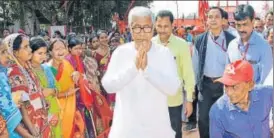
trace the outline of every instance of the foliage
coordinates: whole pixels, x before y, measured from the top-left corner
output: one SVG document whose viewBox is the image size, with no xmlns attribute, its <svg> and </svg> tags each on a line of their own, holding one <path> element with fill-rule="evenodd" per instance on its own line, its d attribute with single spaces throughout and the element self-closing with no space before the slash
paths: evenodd
<svg viewBox="0 0 274 138">
<path fill-rule="evenodd" d="M 19 20 L 23 25 L 27 19 L 33 19 L 34 11 L 39 10 L 44 16 L 46 18 L 51 22 L 51 25 L 64 25 L 73 26 L 77 30 L 85 26 L 89 27 L 91 25 L 96 28 L 108 28 L 111 26 L 110 21 L 114 12 L 118 12 L 121 17 L 125 14 L 131 2 L 130 0 L 126 1 L 116 0 L 104 1 L 106 0 L 73 0 L 65 1 L 67 0 L 53 1 L 31 0 L 25 1 L 27 0 L 6 0 L 1 2 L 0 3 L 0 7 L 4 7 L 2 6 L 5 5 L 5 20 L 10 20 L 8 21 L 14 22 Z M 153 0 L 145 1 L 135 1 L 133 6 L 147 6 Z"/>
</svg>

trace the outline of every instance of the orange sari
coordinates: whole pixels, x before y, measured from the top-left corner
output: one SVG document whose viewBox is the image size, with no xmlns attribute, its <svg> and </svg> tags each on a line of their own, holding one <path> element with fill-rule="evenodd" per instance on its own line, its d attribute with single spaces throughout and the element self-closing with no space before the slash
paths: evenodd
<svg viewBox="0 0 274 138">
<path fill-rule="evenodd" d="M 73 138 L 76 136 L 74 135 L 82 134 L 84 130 L 84 123 L 79 111 L 76 110 L 76 96 L 75 94 L 70 96 L 62 98 L 58 98 L 60 103 L 61 113 L 61 120 L 62 132 L 63 138 Z M 71 75 L 74 71 L 73 67 L 71 65 L 67 60 L 63 60 L 63 64 L 62 62 L 57 70 L 53 67 L 51 67 L 52 71 L 56 78 L 56 79 L 60 86 L 60 93 L 64 93 L 68 91 L 70 88 L 74 89 L 74 83 L 71 77 Z"/>
</svg>

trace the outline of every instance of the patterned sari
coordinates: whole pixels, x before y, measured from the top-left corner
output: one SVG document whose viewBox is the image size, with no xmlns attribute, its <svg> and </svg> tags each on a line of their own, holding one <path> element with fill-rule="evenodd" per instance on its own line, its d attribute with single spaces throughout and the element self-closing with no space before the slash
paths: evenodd
<svg viewBox="0 0 274 138">
<path fill-rule="evenodd" d="M 3 67 L 0 64 L 0 102 L 0 112 L 3 117 L 6 121 L 8 132 L 10 137 L 15 138 L 21 138 L 17 132 L 16 133 L 15 129 L 20 123 L 22 119 L 22 117 L 20 111 L 17 107 L 13 100 L 11 93 L 11 88 L 8 81 L 7 72 L 7 68 Z"/>
<path fill-rule="evenodd" d="M 36 130 L 38 130 L 38 131 L 42 138 L 50 138 L 50 129 L 48 123 L 48 115 L 46 107 L 46 102 L 44 97 L 41 91 L 42 90 L 38 81 L 33 73 L 29 68 L 24 68 L 16 64 L 13 64 L 10 69 L 11 69 L 10 73 L 9 74 L 9 80 L 11 84 L 11 90 L 13 93 L 17 93 L 22 94 L 22 97 L 24 97 L 24 103 L 29 117 Z"/>
<path fill-rule="evenodd" d="M 60 104 L 61 112 L 61 125 L 63 137 L 61 138 L 73 138 L 77 135 L 85 133 L 84 132 L 84 123 L 80 113 L 76 109 L 76 96 L 75 94 L 70 96 L 62 98 L 58 98 Z M 73 67 L 71 65 L 67 60 L 63 60 L 63 62 L 59 65 L 58 69 L 54 68 L 50 63 L 52 73 L 53 73 L 60 87 L 59 93 L 66 93 L 70 88 L 74 89 L 75 88 L 74 83 L 71 77 L 71 76 L 74 71 Z"/>
<path fill-rule="evenodd" d="M 51 137 L 54 138 L 61 138 L 62 135 L 61 130 L 60 112 L 60 107 L 58 99 L 54 96 L 51 95 L 51 96 L 46 97 L 46 99 L 50 105 L 49 109 L 49 113 L 50 115 L 54 115 L 58 117 L 58 124 L 56 125 L 51 124 Z M 33 69 L 33 71 L 39 79 L 40 83 L 43 88 L 57 88 L 58 90 L 61 88 L 59 88 L 54 76 L 52 72 L 51 71 L 50 67 L 46 65 L 41 65 L 42 69 Z"/>
<path fill-rule="evenodd" d="M 101 94 L 100 85 L 98 79 L 98 75 L 97 71 L 98 67 L 97 61 L 92 57 L 90 57 L 86 56 L 84 59 L 84 65 L 87 70 L 86 71 L 86 77 L 90 85 L 89 84 L 89 88 L 93 91 L 92 92 L 94 99 L 93 105 L 92 108 L 92 112 L 93 120 L 95 127 L 97 138 L 107 138 L 109 131 L 110 126 L 110 122 L 112 119 L 112 113 L 108 104 L 104 97 Z"/>
<path fill-rule="evenodd" d="M 110 52 L 110 51 L 104 56 L 103 56 L 96 52 L 94 52 L 93 57 L 97 60 L 99 67 L 98 69 L 100 73 L 100 77 L 99 79 L 101 80 L 105 73 L 107 69 L 108 65 L 109 62 L 111 57 Z M 112 109 L 113 109 L 115 102 L 115 94 L 109 94 L 105 91 L 103 87 L 101 85 L 102 93 L 106 98 L 108 103 L 111 105 Z"/>
</svg>

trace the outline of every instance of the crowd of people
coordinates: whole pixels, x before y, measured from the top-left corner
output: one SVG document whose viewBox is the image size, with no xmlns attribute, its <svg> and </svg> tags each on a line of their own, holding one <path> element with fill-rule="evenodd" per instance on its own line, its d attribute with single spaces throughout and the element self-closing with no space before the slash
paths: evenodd
<svg viewBox="0 0 274 138">
<path fill-rule="evenodd" d="M 7 138 L 144 138 L 182 138 L 182 121 L 186 122 L 185 131 L 194 131 L 198 124 L 200 138 L 269 138 L 273 131 L 271 112 L 273 105 L 273 12 L 268 12 L 263 20 L 255 16 L 253 7 L 249 5 L 238 5 L 234 13 L 234 23 L 228 21 L 228 13 L 219 7 L 211 7 L 207 14 L 206 29 L 198 33 L 191 27 L 185 27 L 176 28 L 172 26 L 174 18 L 172 12 L 167 10 L 162 10 L 157 13 L 155 19 L 150 9 L 143 7 L 135 7 L 130 10 L 128 20 L 129 28 L 124 35 L 114 30 L 110 31 L 100 30 L 83 37 L 79 37 L 73 32 L 64 37 L 60 31 L 55 31 L 54 36 L 50 37 L 47 32 L 41 32 L 38 36 L 30 37 L 22 30 L 12 34 L 7 28 L 3 32 L 3 38 L 0 44 L 0 137 Z"/>
</svg>

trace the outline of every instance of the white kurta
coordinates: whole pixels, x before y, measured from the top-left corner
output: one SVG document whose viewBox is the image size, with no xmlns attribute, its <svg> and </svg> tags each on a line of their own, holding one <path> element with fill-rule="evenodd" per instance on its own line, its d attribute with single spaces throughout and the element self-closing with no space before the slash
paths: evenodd
<svg viewBox="0 0 274 138">
<path fill-rule="evenodd" d="M 134 42 L 128 43 L 118 47 L 114 52 L 112 56 L 106 73 L 102 80 L 102 83 L 105 89 L 109 93 L 116 93 L 116 102 L 114 112 L 114 117 L 113 122 L 109 136 L 109 138 L 175 138 L 175 133 L 171 127 L 168 110 L 167 95 L 175 95 L 181 84 L 178 75 L 175 60 L 168 48 L 158 44 L 152 43 L 152 47 L 148 53 L 148 64 L 145 71 L 137 71 L 135 64 L 135 60 L 137 52 L 134 46 Z"/>
</svg>

